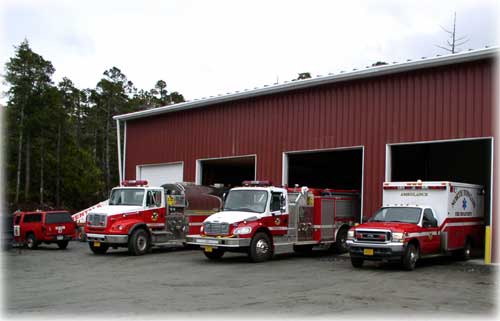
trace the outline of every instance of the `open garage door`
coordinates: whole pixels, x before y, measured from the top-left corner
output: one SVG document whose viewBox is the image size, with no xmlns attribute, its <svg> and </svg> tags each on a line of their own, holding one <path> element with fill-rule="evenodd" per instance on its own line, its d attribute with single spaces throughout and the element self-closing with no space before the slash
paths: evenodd
<svg viewBox="0 0 500 321">
<path fill-rule="evenodd" d="M 150 186 L 160 186 L 167 183 L 174 183 L 183 181 L 183 163 L 170 163 L 166 164 L 158 164 L 138 165 L 136 171 L 136 179 L 147 180 Z"/>
<path fill-rule="evenodd" d="M 471 140 L 458 140 L 439 142 L 430 142 L 406 144 L 390 145 L 388 150 L 389 154 L 387 158 L 390 162 L 387 169 L 387 175 L 386 179 L 389 181 L 414 181 L 419 179 L 423 181 L 451 181 L 482 185 L 485 189 L 485 223 L 489 226 L 491 213 L 492 153 L 492 139 L 473 139 Z"/>
<path fill-rule="evenodd" d="M 252 155 L 253 156 L 248 156 L 234 157 L 211 159 L 197 160 L 197 184 L 208 185 L 221 184 L 227 187 L 240 186 L 244 180 L 254 180 L 256 172 L 256 157 Z"/>
<path fill-rule="evenodd" d="M 349 149 L 322 150 L 299 152 L 289 152 L 284 154 L 283 161 L 283 183 L 293 187 L 296 184 L 313 188 L 325 188 L 355 190 L 360 190 L 360 208 L 362 211 L 363 161 L 363 147 L 357 147 Z"/>
</svg>

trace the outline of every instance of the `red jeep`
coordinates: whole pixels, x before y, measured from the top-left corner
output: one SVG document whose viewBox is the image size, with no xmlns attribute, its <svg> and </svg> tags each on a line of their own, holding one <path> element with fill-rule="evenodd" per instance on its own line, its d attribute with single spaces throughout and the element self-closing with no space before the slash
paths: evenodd
<svg viewBox="0 0 500 321">
<path fill-rule="evenodd" d="M 25 244 L 28 249 L 35 249 L 39 244 L 44 243 L 48 244 L 52 243 L 56 243 L 60 249 L 65 249 L 69 241 L 75 238 L 77 225 L 72 219 L 70 214 L 65 211 L 46 211 L 24 212 L 17 211 L 14 215 L 14 241 L 19 244 Z"/>
</svg>

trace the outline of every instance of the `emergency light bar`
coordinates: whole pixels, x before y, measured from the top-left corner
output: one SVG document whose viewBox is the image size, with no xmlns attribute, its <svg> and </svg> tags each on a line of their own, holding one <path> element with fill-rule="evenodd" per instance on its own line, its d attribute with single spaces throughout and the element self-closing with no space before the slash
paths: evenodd
<svg viewBox="0 0 500 321">
<path fill-rule="evenodd" d="M 267 180 L 263 181 L 253 180 L 246 180 L 242 182 L 243 187 L 244 186 L 271 186 L 272 184 L 271 182 Z"/>
<path fill-rule="evenodd" d="M 121 182 L 121 185 L 125 187 L 136 186 L 146 186 L 148 185 L 148 181 L 146 180 L 125 180 Z"/>
</svg>

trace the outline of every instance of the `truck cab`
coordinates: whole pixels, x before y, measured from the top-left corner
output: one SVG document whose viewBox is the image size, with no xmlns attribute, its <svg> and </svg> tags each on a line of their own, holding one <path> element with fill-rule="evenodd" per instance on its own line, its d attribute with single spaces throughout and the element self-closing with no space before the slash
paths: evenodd
<svg viewBox="0 0 500 321">
<path fill-rule="evenodd" d="M 472 245 L 480 245 L 484 224 L 482 217 L 482 188 L 476 185 L 447 182 L 406 182 L 384 183 L 383 198 L 384 205 L 365 223 L 351 228 L 348 233 L 348 238 L 347 242 L 353 267 L 362 267 L 364 260 L 379 261 L 393 261 L 400 262 L 405 269 L 412 270 L 419 258 L 444 255 L 455 253 L 466 259 L 470 256 Z"/>
</svg>

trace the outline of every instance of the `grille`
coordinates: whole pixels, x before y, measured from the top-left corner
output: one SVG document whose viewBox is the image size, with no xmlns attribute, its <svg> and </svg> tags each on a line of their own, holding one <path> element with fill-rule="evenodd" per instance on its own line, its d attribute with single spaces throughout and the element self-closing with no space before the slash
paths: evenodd
<svg viewBox="0 0 500 321">
<path fill-rule="evenodd" d="M 390 232 L 382 231 L 356 231 L 356 235 L 355 237 L 358 241 L 377 242 L 385 242 L 390 240 L 391 236 Z"/>
<path fill-rule="evenodd" d="M 229 234 L 229 224 L 227 223 L 210 223 L 208 222 L 204 224 L 204 230 L 205 234 L 220 235 L 225 235 Z"/>
<path fill-rule="evenodd" d="M 106 225 L 107 220 L 106 219 L 107 216 L 104 214 L 98 214 L 92 213 L 94 214 L 88 214 L 87 219 L 88 225 L 90 226 L 101 227 L 105 227 Z"/>
</svg>

